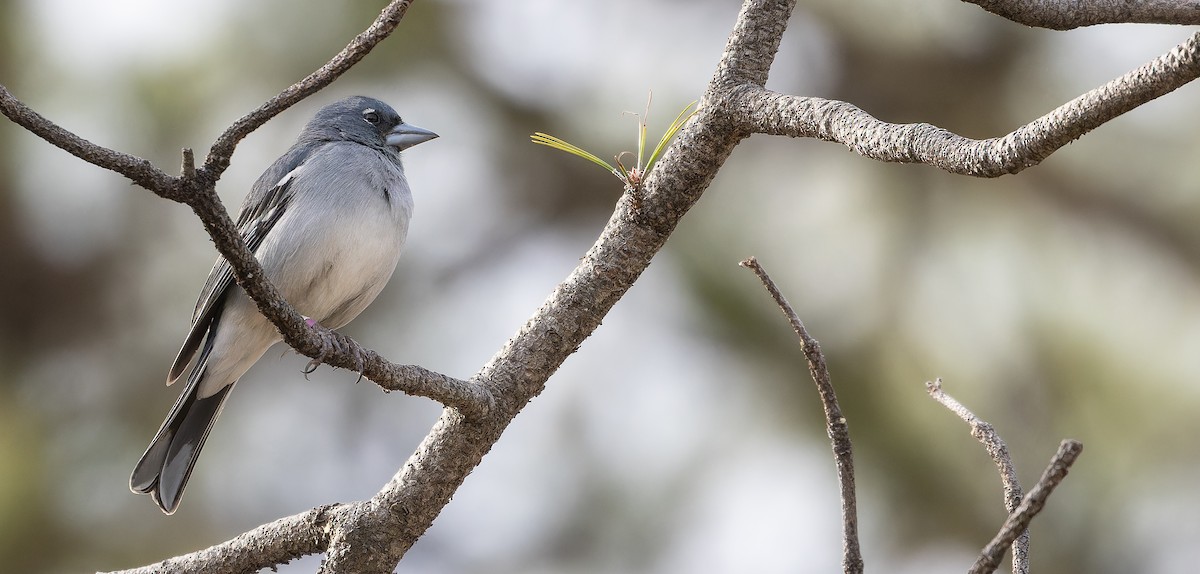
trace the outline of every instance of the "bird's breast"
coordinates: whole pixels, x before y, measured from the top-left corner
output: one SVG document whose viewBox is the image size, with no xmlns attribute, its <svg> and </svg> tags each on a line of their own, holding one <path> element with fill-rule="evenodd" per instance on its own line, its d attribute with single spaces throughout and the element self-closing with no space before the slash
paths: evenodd
<svg viewBox="0 0 1200 574">
<path fill-rule="evenodd" d="M 285 297 L 302 313 L 331 328 L 341 327 L 362 312 L 377 296 L 393 273 L 404 244 L 413 207 L 412 199 L 402 170 L 396 162 L 370 149 L 368 153 L 346 154 L 339 165 L 307 166 L 304 175 L 321 174 L 315 178 L 304 177 L 294 183 L 296 194 L 286 213 L 272 230 L 257 253 L 266 271 Z"/>
</svg>

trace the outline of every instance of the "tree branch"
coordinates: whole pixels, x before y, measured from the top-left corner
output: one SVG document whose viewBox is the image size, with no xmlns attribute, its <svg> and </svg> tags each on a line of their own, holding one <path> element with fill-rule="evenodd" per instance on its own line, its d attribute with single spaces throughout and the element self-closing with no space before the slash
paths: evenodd
<svg viewBox="0 0 1200 574">
<path fill-rule="evenodd" d="M 1039 480 L 1022 501 L 1018 508 L 1009 515 L 996 536 L 984 549 L 979 558 L 969 571 L 969 574 L 989 574 L 997 568 L 1003 556 L 1004 551 L 1021 533 L 1026 531 L 1031 521 L 1044 507 L 1046 501 L 1055 488 L 1060 484 L 1079 455 L 1082 451 L 1083 445 L 1076 441 L 1068 439 L 1063 441 Z"/>
<path fill-rule="evenodd" d="M 51 144 L 93 165 L 119 173 L 141 186 L 169 199 L 181 201 L 177 180 L 155 167 L 148 160 L 97 145 L 57 125 L 27 106 L 10 93 L 6 86 L 0 85 L 0 112 L 12 121 Z"/>
<path fill-rule="evenodd" d="M 854 471 L 851 442 L 846 418 L 842 414 L 823 354 L 817 341 L 811 337 L 798 316 L 765 270 L 753 256 L 739 263 L 744 267 L 751 269 L 759 278 L 768 292 L 785 315 L 800 340 L 802 349 L 808 363 L 810 374 L 817 387 L 824 411 L 827 425 L 827 431 L 832 443 L 840 486 L 842 507 L 843 543 L 843 571 L 847 574 L 862 574 L 864 566 L 858 538 Z"/>
<path fill-rule="evenodd" d="M 1004 503 L 1006 510 L 1010 515 L 1016 511 L 1022 501 L 1022 488 L 1016 475 L 1015 467 L 1007 450 L 1007 446 L 992 425 L 980 419 L 962 404 L 942 390 L 940 378 L 926 384 L 926 389 L 932 398 L 956 414 L 970 426 L 971 435 L 981 442 L 999 470 L 1004 494 Z M 1012 574 L 1028 574 L 1029 568 L 1028 554 L 1029 550 L 1029 535 L 1027 530 L 1021 532 L 1012 543 Z"/>
<path fill-rule="evenodd" d="M 812 138 L 841 143 L 857 153 L 879 161 L 927 164 L 952 173 L 980 177 L 994 177 L 1017 173 L 1040 162 L 1062 147 L 1112 119 L 1178 88 L 1200 76 L 1200 32 L 1158 58 L 1064 104 L 1048 114 L 1000 138 L 973 140 L 929 124 L 894 124 L 883 122 L 851 104 L 840 101 L 780 94 L 755 85 L 742 86 L 727 106 L 746 132 Z"/>
<path fill-rule="evenodd" d="M 1132 2 L 1121 0 L 963 0 L 977 5 L 987 11 L 1023 25 L 1060 30 L 1068 30 L 1080 27 L 1112 23 L 1146 23 L 1192 25 L 1200 24 L 1200 2 L 1193 0 L 1140 0 Z"/>
<path fill-rule="evenodd" d="M 376 496 L 365 527 L 336 540 L 323 571 L 329 574 L 354 571 L 354 565 L 379 560 L 372 572 L 389 572 L 423 532 L 525 404 L 544 389 L 547 380 L 599 325 L 601 320 L 640 276 L 682 218 L 698 200 L 736 144 L 745 136 L 721 112 L 728 87 L 741 82 L 736 71 L 740 63 L 755 71 L 751 76 L 765 81 L 765 72 L 778 48 L 783 24 L 787 21 L 795 0 L 747 0 L 743 5 L 715 73 L 693 117 L 673 141 L 646 180 L 642 198 L 635 202 L 629 193 L 622 196 L 604 230 L 570 275 L 554 290 L 540 308 L 475 376 L 496 397 L 497 405 L 485 420 L 469 421 L 453 411 L 446 411 L 400 472 Z"/>
<path fill-rule="evenodd" d="M 314 508 L 302 513 L 280 519 L 252 530 L 224 543 L 199 551 L 167 559 L 161 562 L 136 568 L 112 572 L 108 574 L 174 574 L 182 572 L 204 572 L 208 574 L 241 574 L 273 567 L 307 555 L 323 552 L 328 545 L 330 525 L 346 514 L 347 505 L 329 505 Z"/>
</svg>

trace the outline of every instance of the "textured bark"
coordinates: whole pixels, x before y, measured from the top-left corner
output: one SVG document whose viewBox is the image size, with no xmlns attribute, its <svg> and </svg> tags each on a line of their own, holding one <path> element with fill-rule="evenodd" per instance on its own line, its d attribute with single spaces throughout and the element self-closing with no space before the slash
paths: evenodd
<svg viewBox="0 0 1200 574">
<path fill-rule="evenodd" d="M 1149 23 L 1191 25 L 1200 24 L 1200 2 L 1191 0 L 962 0 L 975 4 L 988 11 L 1016 22 L 1030 26 L 1062 30 L 1067 30 L 1085 26 L 1113 23 Z"/>
</svg>

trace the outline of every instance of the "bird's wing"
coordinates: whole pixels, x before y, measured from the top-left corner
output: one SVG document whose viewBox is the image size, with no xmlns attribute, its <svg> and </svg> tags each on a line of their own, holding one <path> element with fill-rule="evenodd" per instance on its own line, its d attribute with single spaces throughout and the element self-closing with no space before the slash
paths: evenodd
<svg viewBox="0 0 1200 574">
<path fill-rule="evenodd" d="M 240 235 L 250 251 L 256 252 L 265 237 L 284 214 L 292 198 L 293 182 L 303 170 L 305 160 L 312 155 L 314 148 L 297 146 L 280 158 L 258 179 L 244 202 L 236 224 Z M 169 372 L 167 380 L 169 385 L 179 378 L 199 348 L 210 327 L 222 312 L 227 294 L 235 282 L 231 267 L 224 257 L 219 257 L 209 274 L 199 296 L 194 312 L 190 330 Z"/>
</svg>

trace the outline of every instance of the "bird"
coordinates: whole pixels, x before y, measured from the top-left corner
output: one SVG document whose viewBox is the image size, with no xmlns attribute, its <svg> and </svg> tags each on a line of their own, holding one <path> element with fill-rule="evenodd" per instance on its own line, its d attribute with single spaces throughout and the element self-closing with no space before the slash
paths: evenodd
<svg viewBox="0 0 1200 574">
<path fill-rule="evenodd" d="M 433 132 L 407 123 L 387 104 L 371 97 L 351 96 L 323 106 L 301 131 L 295 143 L 255 181 L 240 210 L 236 225 L 241 236 L 260 263 L 266 277 L 311 326 L 339 329 L 360 314 L 379 294 L 395 270 L 407 234 L 414 203 L 399 152 L 439 136 Z M 168 386 L 177 381 L 191 364 L 184 388 L 130 476 L 130 490 L 148 495 L 167 516 L 176 512 L 203 445 L 237 382 L 281 336 L 235 281 L 229 263 L 219 256 L 200 293 L 188 333 L 167 375 Z"/>
</svg>

